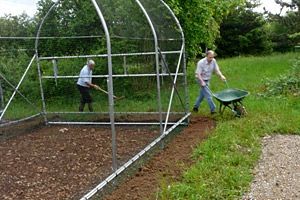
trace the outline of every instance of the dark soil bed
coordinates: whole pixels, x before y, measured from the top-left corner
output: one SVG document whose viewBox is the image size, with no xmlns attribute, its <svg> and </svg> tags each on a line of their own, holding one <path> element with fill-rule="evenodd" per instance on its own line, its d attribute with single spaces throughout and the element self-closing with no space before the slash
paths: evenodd
<svg viewBox="0 0 300 200">
<path fill-rule="evenodd" d="M 50 126 L 41 128 L 32 132 L 8 139 L 0 141 L 0 199 L 78 199 L 81 197 L 112 172 L 111 166 L 112 166 L 111 134 L 110 127 L 95 127 L 93 128 L 85 126 L 78 127 L 58 126 Z M 123 163 L 133 156 L 154 139 L 158 136 L 158 132 L 153 129 L 148 129 L 141 127 L 136 128 L 118 127 L 117 130 L 118 160 L 118 164 Z"/>
<path fill-rule="evenodd" d="M 0 199 L 79 199 L 108 176 L 112 171 L 112 161 L 111 134 L 110 127 L 66 126 L 44 126 L 44 127 L 10 138 L 0 140 Z M 208 133 L 207 131 L 213 127 L 214 123 L 210 118 L 192 118 L 191 124 L 169 142 L 166 146 L 164 150 L 154 154 L 153 158 L 142 167 L 139 168 L 137 173 L 129 180 L 119 186 L 110 196 L 106 196 L 106 199 L 126 199 L 130 200 L 137 199 L 155 199 L 153 195 L 157 192 L 162 180 L 170 181 L 179 180 L 183 170 L 192 164 L 191 154 L 193 149 L 200 142 L 207 137 Z M 117 127 L 117 157 L 119 166 L 132 157 L 148 144 L 156 138 L 159 134 L 156 127 L 149 128 L 141 127 Z"/>
<path fill-rule="evenodd" d="M 193 117 L 189 126 L 169 142 L 164 150 L 156 154 L 149 162 L 139 169 L 137 173 L 118 187 L 109 195 L 104 198 L 106 200 L 151 200 L 156 199 L 156 195 L 162 183 L 164 184 L 168 184 L 174 181 L 178 181 L 182 177 L 182 173 L 184 170 L 192 165 L 193 161 L 191 157 L 193 149 L 208 136 L 209 132 L 215 125 L 213 120 L 207 118 Z"/>
</svg>

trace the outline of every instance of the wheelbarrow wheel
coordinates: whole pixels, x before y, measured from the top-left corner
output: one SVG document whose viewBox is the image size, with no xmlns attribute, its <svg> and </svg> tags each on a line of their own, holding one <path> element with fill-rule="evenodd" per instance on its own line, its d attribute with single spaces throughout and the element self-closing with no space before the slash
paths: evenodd
<svg viewBox="0 0 300 200">
<path fill-rule="evenodd" d="M 234 108 L 235 113 L 236 117 L 241 117 L 247 114 L 245 107 L 242 105 L 236 105 Z"/>
</svg>

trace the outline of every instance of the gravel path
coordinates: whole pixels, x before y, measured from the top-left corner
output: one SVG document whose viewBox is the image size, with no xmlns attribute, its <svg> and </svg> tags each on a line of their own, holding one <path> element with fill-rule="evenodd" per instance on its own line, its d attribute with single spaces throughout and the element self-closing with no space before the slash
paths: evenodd
<svg viewBox="0 0 300 200">
<path fill-rule="evenodd" d="M 262 155 L 259 162 L 258 166 L 255 168 L 254 173 L 255 177 L 251 185 L 251 188 L 249 194 L 245 195 L 243 199 L 252 200 L 252 199 L 259 200 L 272 199 L 276 199 L 293 200 L 300 199 L 300 136 L 290 135 L 277 135 L 275 136 L 269 136 L 264 138 L 262 142 L 263 146 Z"/>
</svg>

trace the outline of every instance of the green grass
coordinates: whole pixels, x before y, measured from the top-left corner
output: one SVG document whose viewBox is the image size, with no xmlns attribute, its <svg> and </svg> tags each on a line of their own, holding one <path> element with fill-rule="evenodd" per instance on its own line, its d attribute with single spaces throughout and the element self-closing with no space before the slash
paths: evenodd
<svg viewBox="0 0 300 200">
<path fill-rule="evenodd" d="M 262 136 L 276 134 L 296 134 L 300 135 L 300 102 L 299 97 L 267 97 L 263 98 L 258 95 L 261 91 L 264 80 L 267 78 L 273 79 L 287 72 L 292 65 L 294 59 L 300 56 L 299 54 L 277 54 L 272 56 L 260 57 L 244 57 L 219 60 L 219 64 L 224 74 L 227 78 L 230 87 L 244 89 L 250 91 L 250 96 L 246 97 L 244 103 L 248 112 L 247 116 L 243 118 L 234 118 L 230 110 L 227 110 L 223 116 L 216 116 L 217 126 L 209 138 L 195 149 L 193 156 L 197 163 L 184 173 L 182 181 L 177 183 L 172 184 L 170 188 L 164 187 L 162 192 L 161 199 L 187 199 L 192 200 L 205 199 L 241 199 L 242 195 L 246 192 L 253 177 L 251 172 L 258 160 L 261 153 L 261 147 L 260 142 Z M 191 106 L 199 93 L 196 84 L 193 84 L 194 66 L 190 64 L 189 69 L 190 90 Z M 215 76 L 212 82 L 212 90 L 216 91 L 224 89 L 225 85 Z M 208 107 L 205 102 L 198 115 L 206 115 L 209 111 Z"/>
<path fill-rule="evenodd" d="M 197 163 L 184 173 L 182 181 L 174 184 L 169 188 L 165 183 L 160 198 L 161 199 L 187 199 L 191 200 L 195 199 L 239 199 L 248 188 L 252 178 L 251 171 L 256 164 L 261 152 L 261 148 L 260 141 L 262 136 L 274 134 L 300 134 L 300 102 L 299 97 L 278 97 L 274 96 L 266 97 L 262 97 L 258 95 L 262 90 L 263 84 L 266 78 L 273 79 L 287 72 L 293 64 L 293 59 L 300 56 L 300 54 L 279 54 L 263 57 L 244 57 L 218 60 L 221 70 L 227 78 L 230 87 L 242 89 L 249 91 L 250 95 L 244 99 L 244 103 L 248 112 L 247 116 L 243 118 L 234 118 L 230 110 L 226 110 L 223 116 L 218 115 L 214 117 L 217 122 L 217 127 L 206 141 L 198 146 L 195 150 L 193 156 Z M 132 97 L 126 97 L 125 99 L 115 102 L 115 111 L 154 111 L 157 109 L 156 98 L 139 100 Z M 79 96 L 72 99 L 60 99 L 60 101 L 48 100 L 49 111 L 77 111 Z M 190 101 L 190 105 L 192 106 L 198 94 L 199 89 L 194 79 L 195 64 L 190 63 L 188 67 L 188 74 Z M 11 117 L 22 116 L 35 111 L 31 108 L 17 102 L 12 106 L 8 116 Z M 108 111 L 107 96 L 94 92 L 95 101 L 95 111 Z M 211 85 L 212 91 L 220 91 L 227 86 L 214 76 Z M 166 86 L 165 91 L 162 95 L 163 102 L 163 108 L 167 108 L 170 91 Z M 200 109 L 199 115 L 204 116 L 209 114 L 208 105 L 204 102 Z M 177 99 L 172 109 L 183 111 L 181 105 Z"/>
<path fill-rule="evenodd" d="M 40 113 L 39 109 L 40 105 L 36 104 L 34 105 L 36 106 L 31 105 L 23 100 L 18 99 L 20 100 L 16 101 L 12 101 L 11 106 L 8 107 L 7 111 L 4 116 L 4 119 L 7 120 L 17 120 L 25 118 L 36 114 Z"/>
<path fill-rule="evenodd" d="M 152 112 L 157 111 L 157 94 L 154 88 L 154 92 L 148 91 L 142 91 L 146 94 L 151 93 L 145 97 L 139 94 L 129 95 L 131 94 L 122 93 L 119 91 L 114 95 L 126 97 L 120 100 L 115 100 L 114 104 L 115 112 Z M 77 112 L 78 110 L 80 99 L 80 93 L 76 90 L 72 92 L 72 96 L 65 90 L 66 96 L 53 96 L 47 95 L 46 100 L 46 112 Z M 42 110 L 42 104 L 40 98 L 40 94 L 36 97 L 31 97 L 30 100 L 36 104 L 37 108 L 33 107 L 20 97 L 15 100 L 13 100 L 4 116 L 4 120 L 15 120 L 30 116 L 30 115 L 38 113 Z M 108 112 L 109 110 L 108 97 L 106 93 L 100 92 L 96 90 L 92 90 L 91 93 L 94 101 L 93 106 L 95 112 Z M 171 92 L 170 85 L 172 84 L 164 78 L 164 83 L 161 88 L 161 95 L 162 107 L 163 111 L 167 111 L 168 106 Z M 185 111 L 178 97 L 175 92 L 174 96 L 171 111 L 181 112 Z M 94 120 L 90 117 L 86 119 L 86 117 L 81 118 L 79 115 L 68 115 L 64 115 L 60 117 L 62 118 L 67 117 L 68 119 L 72 118 L 72 121 L 80 121 L 81 119 L 89 120 Z M 183 101 L 184 98 L 184 90 L 181 84 L 178 88 L 178 92 L 179 92 Z M 88 111 L 88 105 L 85 106 L 85 111 Z M 69 87 L 74 86 L 74 83 L 70 83 Z M 156 88 L 156 84 L 152 87 Z"/>
</svg>

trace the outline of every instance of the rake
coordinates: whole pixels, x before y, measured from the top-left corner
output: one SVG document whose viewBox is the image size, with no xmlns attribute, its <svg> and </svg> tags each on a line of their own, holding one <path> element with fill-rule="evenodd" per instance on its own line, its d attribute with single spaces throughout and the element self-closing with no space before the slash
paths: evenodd
<svg viewBox="0 0 300 200">
<path fill-rule="evenodd" d="M 101 87 L 97 85 L 96 87 L 95 85 L 95 89 L 102 92 L 106 94 L 110 94 L 105 90 L 101 88 Z M 117 100 L 119 100 L 125 98 L 125 96 L 122 96 L 118 97 L 114 95 L 113 94 L 113 98 Z"/>
</svg>

